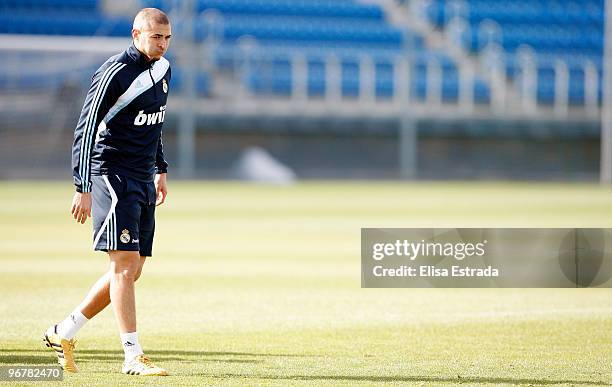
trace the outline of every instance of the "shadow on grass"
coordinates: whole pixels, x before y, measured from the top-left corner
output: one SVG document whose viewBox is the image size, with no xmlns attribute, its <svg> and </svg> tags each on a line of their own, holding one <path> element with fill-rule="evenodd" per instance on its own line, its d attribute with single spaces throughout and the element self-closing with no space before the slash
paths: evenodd
<svg viewBox="0 0 612 387">
<path fill-rule="evenodd" d="M 200 362 L 243 363 L 263 363 L 264 359 L 248 359 L 214 358 L 220 356 L 248 356 L 252 357 L 265 356 L 284 356 L 279 354 L 258 354 L 242 352 L 216 352 L 194 351 L 178 351 L 150 350 L 147 354 L 161 361 Z M 53 363 L 54 356 L 49 350 L 43 349 L 0 349 L 0 353 L 7 353 L 0 355 L 0 364 L 44 364 Z M 119 350 L 76 350 L 76 360 L 82 362 L 115 362 L 123 360 L 123 351 Z M 41 353 L 47 353 L 47 355 L 38 355 Z"/>
<path fill-rule="evenodd" d="M 204 377 L 225 379 L 230 378 L 245 378 L 270 380 L 305 381 L 331 381 L 378 382 L 400 382 L 413 383 L 418 382 L 441 383 L 455 383 L 460 384 L 464 383 L 481 384 L 515 384 L 546 385 L 557 384 L 580 385 L 592 386 L 595 385 L 612 385 L 611 383 L 586 381 L 568 380 L 536 379 L 507 378 L 485 377 L 459 377 L 452 378 L 421 376 L 405 376 L 401 375 L 393 376 L 371 376 L 365 375 L 361 376 L 343 375 L 262 375 L 240 374 L 213 374 L 197 373 L 190 376 L 204 376 Z"/>
<path fill-rule="evenodd" d="M 8 356 L 4 355 L 0 356 L 0 365 L 4 364 L 17 365 L 43 365 L 56 364 L 55 357 L 50 353 L 47 355 L 28 355 L 16 354 Z M 32 352 L 40 352 L 38 351 L 29 351 Z"/>
<path fill-rule="evenodd" d="M 147 350 L 146 353 L 152 355 L 156 355 L 165 356 L 169 355 L 192 356 L 198 357 L 217 356 L 238 356 L 261 357 L 320 357 L 320 355 L 285 354 L 283 353 L 259 353 L 243 352 L 221 351 L 191 351 L 169 350 Z M 101 354 L 116 354 L 123 355 L 123 351 L 119 350 L 83 350 L 78 353 Z"/>
<path fill-rule="evenodd" d="M 191 351 L 169 350 L 146 350 L 147 355 L 173 356 L 193 356 L 197 357 L 216 356 L 239 356 L 262 357 L 320 357 L 320 355 L 283 354 L 283 353 L 276 354 L 268 353 L 233 352 L 231 351 Z M 76 352 L 79 354 L 85 354 L 96 355 L 94 354 L 108 355 L 104 357 L 109 357 L 113 355 L 123 355 L 123 350 L 95 350 L 80 350 L 77 348 Z M 41 344 L 41 349 L 0 349 L 0 353 L 5 352 L 9 353 L 36 352 L 44 351 L 45 347 Z"/>
</svg>

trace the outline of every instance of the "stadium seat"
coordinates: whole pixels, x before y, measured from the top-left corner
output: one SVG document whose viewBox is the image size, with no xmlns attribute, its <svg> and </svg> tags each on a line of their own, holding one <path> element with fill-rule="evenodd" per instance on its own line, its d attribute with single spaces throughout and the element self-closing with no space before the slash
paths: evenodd
<svg viewBox="0 0 612 387">
<path fill-rule="evenodd" d="M 254 70 L 243 82 L 256 94 L 284 96 L 289 95 L 294 86 L 290 54 L 298 52 L 306 56 L 308 68 L 307 90 L 310 96 L 324 95 L 327 87 L 325 60 L 331 53 L 340 57 L 342 70 L 341 92 L 346 98 L 357 97 L 360 91 L 359 57 L 369 55 L 375 62 L 375 93 L 378 98 L 391 98 L 395 91 L 393 58 L 408 51 L 413 61 L 412 97 L 424 100 L 428 85 L 425 70 L 426 59 L 434 57 L 442 64 L 443 76 L 441 95 L 444 101 L 457 101 L 459 80 L 456 67 L 447 55 L 431 52 L 426 46 L 422 36 L 406 27 L 401 29 L 388 22 L 380 6 L 347 0 L 196 0 L 197 12 L 216 10 L 221 28 L 211 29 L 205 16 L 196 20 L 195 35 L 197 41 L 204 41 L 211 30 L 222 31 L 221 43 L 214 54 L 213 62 L 216 67 L 238 71 L 236 58 L 240 58 L 241 43 L 243 36 L 251 36 L 269 57 L 249 59 Z M 93 36 L 127 36 L 131 28 L 131 19 L 105 15 L 98 0 L 0 0 L 0 33 Z M 196 88 L 199 96 L 210 96 L 212 91 L 211 75 L 203 71 L 197 76 Z M 141 0 L 140 5 L 172 11 L 171 7 L 181 3 L 168 0 Z M 488 87 L 479 79 L 474 85 L 477 101 L 484 102 L 488 101 Z M 183 87 L 183 78 L 180 70 L 174 69 L 172 82 L 177 91 Z M 177 23 L 174 34 L 180 34 L 182 25 Z"/>
<path fill-rule="evenodd" d="M 604 24 L 604 0 L 516 0 L 511 2 L 498 0 L 466 0 L 463 6 L 458 6 L 448 0 L 431 0 L 426 10 L 426 15 L 432 23 L 442 28 L 454 17 L 460 17 L 468 22 L 469 27 L 460 38 L 464 47 L 477 54 L 490 42 L 500 44 L 507 56 L 506 63 L 507 74 L 512 78 L 517 72 L 516 50 L 523 46 L 529 46 L 535 51 L 539 69 L 538 102 L 549 104 L 554 102 L 554 76 L 550 75 L 551 64 L 558 60 L 565 61 L 570 68 L 581 68 L 570 72 L 569 99 L 572 104 L 584 104 L 584 85 L 583 68 L 585 63 L 593 62 L 601 74 L 602 67 Z M 483 22 L 496 26 L 497 30 L 487 34 L 483 28 Z M 598 94 L 602 94 L 600 82 Z"/>
</svg>

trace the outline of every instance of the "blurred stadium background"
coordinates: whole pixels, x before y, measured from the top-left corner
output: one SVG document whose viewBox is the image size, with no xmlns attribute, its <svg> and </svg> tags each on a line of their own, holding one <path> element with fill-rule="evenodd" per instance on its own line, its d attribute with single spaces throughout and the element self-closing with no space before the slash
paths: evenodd
<svg viewBox="0 0 612 387">
<path fill-rule="evenodd" d="M 166 151 L 175 176 L 186 178 L 225 178 L 270 179 L 295 176 L 299 178 L 420 179 L 500 179 L 584 181 L 609 180 L 612 161 L 601 142 L 604 95 L 604 0 L 459 0 L 7 0 L 0 0 L 0 54 L 4 60 L 0 79 L 0 179 L 70 177 L 69 152 L 74 126 L 93 71 L 109 56 L 124 49 L 130 42 L 131 18 L 140 7 L 153 6 L 166 10 L 173 22 L 174 40 L 168 54 L 174 70 L 164 136 Z M 254 146 L 260 151 L 244 152 Z"/>
</svg>

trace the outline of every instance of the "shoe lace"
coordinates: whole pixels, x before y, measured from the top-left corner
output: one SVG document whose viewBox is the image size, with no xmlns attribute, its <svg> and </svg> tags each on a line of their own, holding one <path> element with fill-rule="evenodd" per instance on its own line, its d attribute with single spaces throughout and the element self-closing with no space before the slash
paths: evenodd
<svg viewBox="0 0 612 387">
<path fill-rule="evenodd" d="M 152 363 L 149 358 L 143 355 L 140 358 L 140 362 L 149 368 L 153 368 L 155 367 Z"/>
<path fill-rule="evenodd" d="M 77 340 L 72 339 L 74 340 L 69 340 L 67 344 L 67 348 L 63 349 L 66 351 L 68 351 L 70 352 L 74 351 L 77 341 Z"/>
</svg>

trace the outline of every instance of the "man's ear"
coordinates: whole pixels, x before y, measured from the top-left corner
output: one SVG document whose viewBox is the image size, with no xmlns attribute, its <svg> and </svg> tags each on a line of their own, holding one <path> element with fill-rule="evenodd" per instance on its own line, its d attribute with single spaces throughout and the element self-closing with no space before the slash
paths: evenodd
<svg viewBox="0 0 612 387">
<path fill-rule="evenodd" d="M 140 31 L 137 29 L 132 29 L 131 33 L 133 40 L 136 40 L 140 34 Z"/>
</svg>

